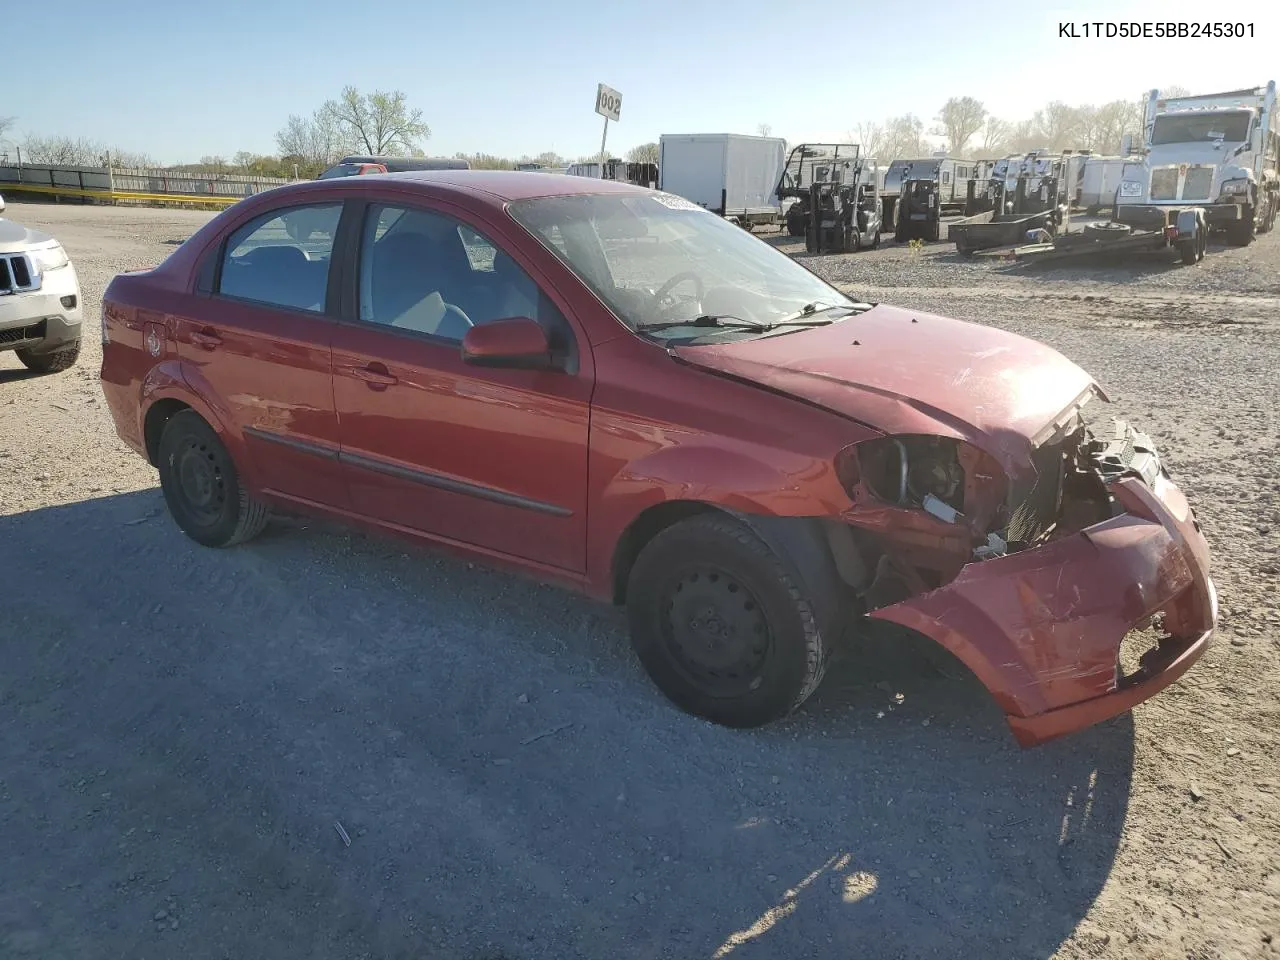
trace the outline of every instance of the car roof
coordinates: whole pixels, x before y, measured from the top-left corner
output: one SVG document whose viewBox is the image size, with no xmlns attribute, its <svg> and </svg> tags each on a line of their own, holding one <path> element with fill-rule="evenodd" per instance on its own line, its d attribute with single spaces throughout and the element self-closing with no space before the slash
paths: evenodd
<svg viewBox="0 0 1280 960">
<path fill-rule="evenodd" d="M 365 190 L 375 191 L 391 183 L 401 187 L 421 187 L 424 192 L 438 197 L 453 194 L 462 194 L 500 204 L 508 202 L 543 197 L 601 194 L 644 195 L 652 192 L 647 188 L 608 180 L 532 171 L 474 170 L 434 170 L 430 171 L 411 171 L 305 182 L 277 188 L 283 191 L 305 191 L 310 189 L 339 187 L 353 192 Z"/>
</svg>

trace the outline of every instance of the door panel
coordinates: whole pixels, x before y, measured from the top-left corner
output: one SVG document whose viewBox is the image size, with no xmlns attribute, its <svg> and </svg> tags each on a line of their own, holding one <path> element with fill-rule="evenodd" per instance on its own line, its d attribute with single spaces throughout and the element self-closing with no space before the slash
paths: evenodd
<svg viewBox="0 0 1280 960">
<path fill-rule="evenodd" d="M 454 304 L 475 325 L 519 314 L 554 323 L 558 337 L 573 336 L 565 319 L 532 277 L 470 225 L 428 210 L 389 218 L 386 208 L 370 207 L 361 244 L 368 254 L 351 276 L 364 286 L 355 299 L 365 320 L 338 324 L 333 337 L 334 397 L 340 426 L 341 462 L 355 511 L 368 517 L 528 561 L 574 572 L 585 570 L 587 447 L 592 376 L 589 362 L 574 372 L 482 368 L 463 363 L 455 314 L 423 313 L 421 302 Z"/>
<path fill-rule="evenodd" d="M 332 388 L 331 334 L 337 323 L 325 313 L 327 264 L 342 207 L 332 205 L 295 208 L 301 215 L 274 213 L 258 218 L 232 235 L 226 246 L 219 289 L 283 301 L 284 306 L 215 294 L 190 300 L 185 315 L 173 317 L 174 337 L 192 380 L 216 395 L 232 417 L 230 428 L 241 434 L 255 474 L 266 491 L 344 509 L 350 504 L 337 462 L 339 438 Z M 279 262 L 286 257 L 292 259 L 294 274 Z"/>
<path fill-rule="evenodd" d="M 457 345 L 426 342 L 413 336 L 344 326 L 334 334 L 334 395 L 342 430 L 342 462 L 355 511 L 366 516 L 574 572 L 584 569 L 586 475 L 589 386 L 565 373 L 470 368 L 462 362 Z M 396 380 L 392 386 L 371 382 L 355 373 L 372 365 Z"/>
</svg>

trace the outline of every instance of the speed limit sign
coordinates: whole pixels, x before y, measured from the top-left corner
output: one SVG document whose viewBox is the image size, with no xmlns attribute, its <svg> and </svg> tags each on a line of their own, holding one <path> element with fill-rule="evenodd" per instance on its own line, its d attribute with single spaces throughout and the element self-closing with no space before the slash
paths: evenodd
<svg viewBox="0 0 1280 960">
<path fill-rule="evenodd" d="M 622 96 L 619 92 L 601 83 L 598 88 L 595 112 L 610 120 L 619 121 Z"/>
</svg>

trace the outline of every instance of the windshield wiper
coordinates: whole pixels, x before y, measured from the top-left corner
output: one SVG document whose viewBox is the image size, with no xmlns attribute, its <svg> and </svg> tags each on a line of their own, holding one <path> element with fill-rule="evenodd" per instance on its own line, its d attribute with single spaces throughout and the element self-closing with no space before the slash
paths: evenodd
<svg viewBox="0 0 1280 960">
<path fill-rule="evenodd" d="M 805 305 L 797 312 L 776 322 L 776 325 L 789 325 L 813 316 L 835 310 L 844 310 L 853 311 L 857 307 L 849 304 L 825 304 L 820 301 L 815 301 Z M 825 320 L 819 320 L 814 323 L 820 323 L 831 322 Z"/>
<path fill-rule="evenodd" d="M 757 330 L 771 330 L 775 325 L 771 323 L 766 323 L 723 314 L 705 314 L 693 318 L 676 321 L 668 321 L 640 325 L 639 330 L 659 330 L 674 329 L 684 327 L 706 327 L 739 328 Z"/>
<path fill-rule="evenodd" d="M 825 304 L 814 302 L 804 306 L 800 311 L 775 321 L 765 322 L 745 319 L 737 316 L 722 314 L 701 315 L 690 319 L 639 325 L 640 330 L 663 330 L 684 327 L 706 327 L 735 328 L 765 331 L 771 331 L 784 326 L 815 326 L 834 322 L 828 318 L 821 318 L 817 316 L 834 310 L 856 311 L 857 306 L 845 304 Z"/>
</svg>

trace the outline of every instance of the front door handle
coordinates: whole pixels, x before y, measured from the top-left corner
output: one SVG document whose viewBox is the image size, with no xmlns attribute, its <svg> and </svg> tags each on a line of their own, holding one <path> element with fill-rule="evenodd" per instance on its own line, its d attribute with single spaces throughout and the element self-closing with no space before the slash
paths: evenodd
<svg viewBox="0 0 1280 960">
<path fill-rule="evenodd" d="M 216 332 L 210 329 L 190 333 L 190 339 L 193 344 L 207 350 L 214 350 L 223 343 L 222 339 Z"/>
<path fill-rule="evenodd" d="M 353 368 L 352 373 L 358 378 L 365 381 L 372 389 L 384 389 L 388 386 L 398 384 L 398 378 L 391 374 L 386 367 L 378 363 L 374 363 L 367 366 Z"/>
</svg>

